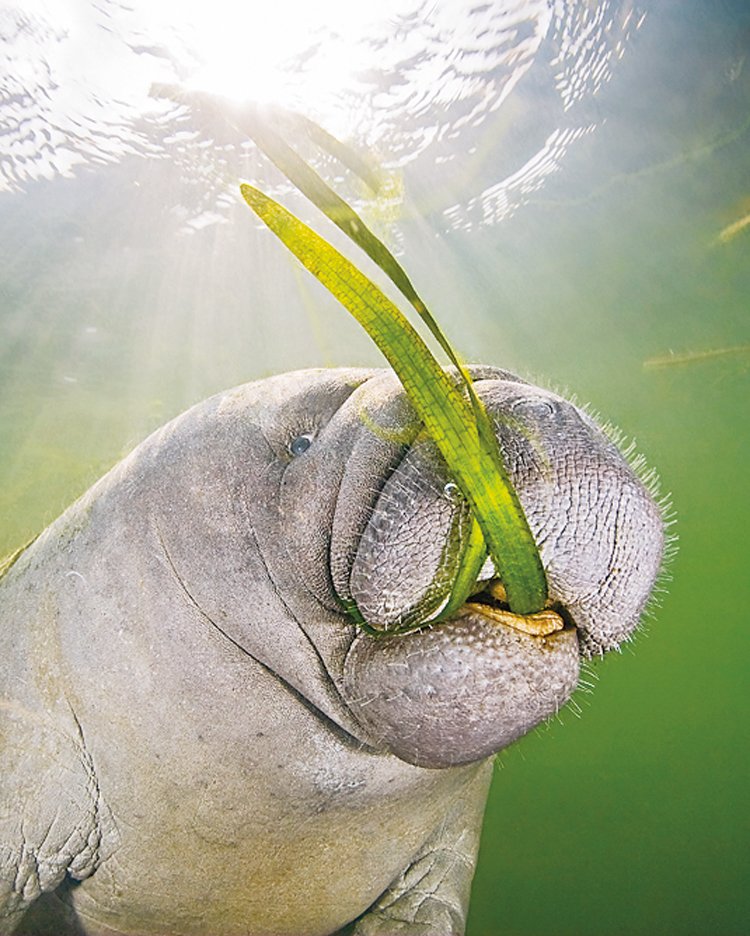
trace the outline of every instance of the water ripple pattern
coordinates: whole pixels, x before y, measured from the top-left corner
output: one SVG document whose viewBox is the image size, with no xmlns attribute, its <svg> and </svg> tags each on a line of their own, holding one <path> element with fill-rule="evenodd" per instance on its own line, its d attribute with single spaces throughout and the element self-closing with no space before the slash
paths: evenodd
<svg viewBox="0 0 750 936">
<path fill-rule="evenodd" d="M 334 0 L 308 5 L 279 0 L 259 17 L 227 0 L 205 4 L 159 0 L 29 0 L 0 7 L 0 191 L 21 191 L 36 180 L 70 176 L 83 169 L 134 158 L 173 160 L 185 180 L 193 179 L 180 208 L 188 230 L 223 220 L 237 177 L 257 165 L 246 140 L 228 134 L 219 138 L 186 108 L 149 95 L 154 83 L 167 83 L 297 110 L 370 154 L 391 171 L 423 163 L 439 196 L 419 206 L 449 229 L 496 223 L 509 216 L 559 168 L 569 147 L 597 127 L 596 93 L 610 76 L 645 14 L 630 0 L 520 0 L 478 4 L 471 0 L 384 0 L 376 10 Z M 505 158 L 497 161 L 498 141 Z"/>
</svg>

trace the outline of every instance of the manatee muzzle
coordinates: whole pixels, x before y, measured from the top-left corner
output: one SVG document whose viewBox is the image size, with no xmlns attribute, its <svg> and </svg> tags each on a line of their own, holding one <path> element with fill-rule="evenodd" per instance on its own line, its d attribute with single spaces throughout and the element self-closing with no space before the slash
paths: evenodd
<svg viewBox="0 0 750 936">
<path fill-rule="evenodd" d="M 515 627 L 541 637 L 576 624 L 584 656 L 598 655 L 616 646 L 635 630 L 659 571 L 664 549 L 664 520 L 650 492 L 615 445 L 589 417 L 572 404 L 542 389 L 508 381 L 482 381 L 478 386 L 494 418 L 497 434 L 544 565 L 549 585 L 549 601 L 539 615 L 512 616 L 471 512 L 432 441 L 422 434 L 392 462 L 363 523 L 347 571 L 336 578 L 337 592 L 360 625 L 373 634 L 400 634 L 454 617 L 467 604 L 501 625 Z"/>
<path fill-rule="evenodd" d="M 472 516 L 431 440 L 419 436 L 396 460 L 372 504 L 346 579 L 346 601 L 362 629 L 349 649 L 344 666 L 342 692 L 350 710 L 367 733 L 370 742 L 413 764 L 435 768 L 473 762 L 501 749 L 564 706 L 577 684 L 580 654 L 575 632 L 554 610 L 522 618 L 509 612 L 501 584 L 492 578 L 491 562 L 485 563 L 486 550 L 472 557 Z M 463 563 L 476 583 L 471 598 L 444 621 L 432 624 L 450 606 Z"/>
<path fill-rule="evenodd" d="M 491 562 L 473 544 L 473 518 L 432 442 L 419 435 L 390 462 L 362 515 L 345 576 L 340 565 L 336 579 L 340 596 L 362 626 L 346 654 L 342 696 L 371 739 L 405 760 L 430 768 L 466 763 L 501 749 L 559 710 L 576 688 L 581 659 L 605 653 L 634 632 L 658 574 L 664 549 L 664 520 L 657 502 L 610 438 L 584 413 L 560 397 L 527 385 L 500 380 L 479 383 L 543 562 L 549 586 L 549 605 L 536 615 L 513 615 Z M 457 592 L 456 581 L 461 578 L 470 588 Z"/>
</svg>

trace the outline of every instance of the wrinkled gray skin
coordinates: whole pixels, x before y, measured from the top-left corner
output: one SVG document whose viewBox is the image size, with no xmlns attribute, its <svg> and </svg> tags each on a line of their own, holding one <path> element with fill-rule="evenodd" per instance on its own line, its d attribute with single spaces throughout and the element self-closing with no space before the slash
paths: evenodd
<svg viewBox="0 0 750 936">
<path fill-rule="evenodd" d="M 430 442 L 404 446 L 414 421 L 394 376 L 387 371 L 323 370 L 288 374 L 240 387 L 203 402 L 157 432 L 110 472 L 27 549 L 0 581 L 0 932 L 244 936 L 335 933 L 352 922 L 354 933 L 450 934 L 463 930 L 493 754 L 563 706 L 576 686 L 580 658 L 612 649 L 633 631 L 656 577 L 663 546 L 663 519 L 648 493 L 608 439 L 575 406 L 500 371 L 480 368 L 478 390 L 488 406 L 546 567 L 552 597 L 577 625 L 547 637 L 533 637 L 469 611 L 435 628 L 378 640 L 351 626 L 338 598 L 352 598 L 376 627 L 399 621 L 399 609 L 418 606 L 439 568 L 447 529 L 462 507 Z"/>
</svg>

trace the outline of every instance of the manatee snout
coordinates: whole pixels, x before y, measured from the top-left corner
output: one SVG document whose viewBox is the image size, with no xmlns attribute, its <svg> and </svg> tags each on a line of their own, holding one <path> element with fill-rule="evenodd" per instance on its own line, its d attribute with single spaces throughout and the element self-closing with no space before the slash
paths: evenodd
<svg viewBox="0 0 750 936">
<path fill-rule="evenodd" d="M 351 710 L 373 740 L 409 762 L 433 768 L 466 763 L 496 752 L 559 710 L 577 687 L 580 660 L 614 649 L 634 633 L 657 578 L 664 550 L 664 524 L 661 511 L 649 490 L 608 435 L 582 410 L 557 395 L 501 374 L 475 383 L 492 419 L 504 458 L 537 543 L 548 580 L 550 629 L 535 630 L 534 623 L 510 614 L 490 560 L 486 561 L 472 599 L 447 620 L 434 621 L 448 601 L 471 524 L 470 510 L 455 486 L 432 441 L 421 436 L 403 448 L 385 476 L 369 486 L 376 491 L 343 575 L 341 562 L 334 582 L 340 595 L 355 608 L 368 632 L 357 635 L 345 660 L 342 692 Z M 352 496 L 344 485 L 339 498 Z"/>
</svg>

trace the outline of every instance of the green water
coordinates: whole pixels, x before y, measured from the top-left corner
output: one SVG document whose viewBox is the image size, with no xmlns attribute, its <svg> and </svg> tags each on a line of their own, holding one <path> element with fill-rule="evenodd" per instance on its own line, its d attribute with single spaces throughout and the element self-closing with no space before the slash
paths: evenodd
<svg viewBox="0 0 750 936">
<path fill-rule="evenodd" d="M 601 125 L 571 149 L 558 173 L 510 218 L 497 225 L 448 232 L 440 211 L 476 189 L 477 178 L 503 159 L 514 127 L 498 120 L 486 132 L 483 162 L 468 159 L 451 192 L 432 191 L 426 173 L 405 170 L 404 264 L 454 342 L 469 359 L 493 362 L 577 395 L 635 438 L 672 497 L 680 546 L 662 603 L 635 644 L 592 668 L 597 686 L 551 724 L 501 755 L 487 815 L 469 923 L 469 936 L 626 936 L 630 934 L 740 934 L 749 929 L 747 671 L 750 658 L 747 477 L 750 437 L 750 327 L 750 227 L 719 243 L 718 232 L 750 212 L 750 16 L 746 3 L 656 3 L 613 79 L 596 97 L 592 115 Z M 364 334 L 314 283 L 306 281 L 238 201 L 223 223 L 185 235 L 175 211 L 191 168 L 133 158 L 68 179 L 34 183 L 25 193 L 0 196 L 0 554 L 36 532 L 151 429 L 215 390 L 274 372 L 307 366 L 381 363 Z M 705 352 L 728 347 L 737 353 L 658 368 L 643 363 L 670 352 Z"/>
<path fill-rule="evenodd" d="M 485 303 L 483 324 L 512 348 L 523 367 L 570 388 L 635 437 L 672 496 L 680 545 L 662 605 L 632 649 L 595 667 L 599 683 L 591 696 L 580 697 L 581 718 L 565 712 L 560 723 L 525 740 L 501 757 L 486 823 L 469 930 L 475 936 L 494 934 L 740 934 L 749 928 L 748 858 L 750 846 L 747 708 L 748 673 L 750 384 L 750 229 L 724 245 L 712 246 L 719 229 L 750 211 L 750 54 L 741 84 L 721 83 L 731 48 L 738 41 L 750 52 L 747 7 L 743 32 L 720 3 L 687 16 L 676 5 L 651 20 L 603 101 L 611 119 L 560 182 L 558 203 L 551 188 L 495 236 L 496 308 L 509 301 L 514 313 L 491 324 Z M 644 370 L 643 361 L 673 351 L 701 351 L 745 346 L 744 354 Z M 580 171 L 577 194 L 564 190 Z"/>
</svg>

